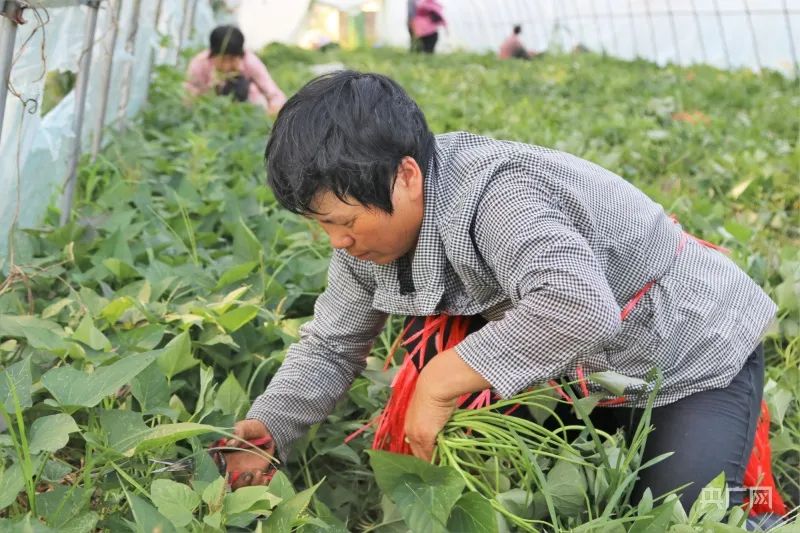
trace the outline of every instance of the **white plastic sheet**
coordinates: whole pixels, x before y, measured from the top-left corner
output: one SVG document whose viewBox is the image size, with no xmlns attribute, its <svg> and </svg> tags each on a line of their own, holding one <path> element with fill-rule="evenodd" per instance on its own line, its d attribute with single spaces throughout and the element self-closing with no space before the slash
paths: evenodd
<svg viewBox="0 0 800 533">
<path fill-rule="evenodd" d="M 800 55 L 800 0 L 441 0 L 449 26 L 441 33 L 437 53 L 459 49 L 482 52 L 496 51 L 515 24 L 523 25 L 522 39 L 529 49 L 540 51 L 554 46 L 569 50 L 578 44 L 622 58 L 642 57 L 663 64 L 669 62 L 685 64 L 704 62 L 724 68 L 757 68 L 761 65 L 794 76 L 791 47 L 784 9 L 788 9 L 795 50 Z M 249 45 L 258 48 L 271 41 L 292 43 L 302 31 L 296 31 L 297 25 L 302 25 L 309 6 L 308 0 L 293 2 L 278 0 L 242 0 L 239 9 L 239 20 Z M 382 0 L 378 14 L 378 41 L 380 45 L 407 47 L 409 38 L 407 27 L 407 0 Z M 365 4 L 364 0 L 325 0 L 320 2 L 349 12 Z"/>
<path fill-rule="evenodd" d="M 50 19 L 42 28 L 37 27 L 37 19 L 29 9 L 24 12 L 27 23 L 18 28 L 11 82 L 19 97 L 9 94 L 0 141 L 0 264 L 6 255 L 9 231 L 15 216 L 19 228 L 32 227 L 40 222 L 47 208 L 60 193 L 66 174 L 73 139 L 74 92 L 70 93 L 43 117 L 38 107 L 44 91 L 45 73 L 51 71 L 77 71 L 89 7 L 73 5 L 77 2 L 54 1 L 39 9 L 39 14 Z M 157 1 L 141 0 L 138 19 L 134 15 L 135 0 L 122 0 L 105 122 L 108 127 L 121 116 L 130 117 L 136 114 L 145 101 L 149 85 L 148 70 L 153 52 L 157 63 L 175 61 L 183 14 L 188 13 L 187 0 L 163 0 L 159 28 L 155 28 Z M 82 145 L 84 152 L 89 149 L 100 101 L 102 64 L 105 54 L 100 50 L 111 23 L 108 2 L 102 2 L 99 9 L 94 51 L 86 100 Z M 189 38 L 182 43 L 182 47 L 194 47 L 203 43 L 215 23 L 209 0 L 196 0 L 194 28 Z M 129 83 L 127 106 L 120 110 L 123 83 Z M 132 27 L 138 21 L 132 49 L 126 46 Z M 159 46 L 166 35 L 169 42 L 165 47 Z M 71 7 L 51 7 L 65 4 Z"/>
</svg>

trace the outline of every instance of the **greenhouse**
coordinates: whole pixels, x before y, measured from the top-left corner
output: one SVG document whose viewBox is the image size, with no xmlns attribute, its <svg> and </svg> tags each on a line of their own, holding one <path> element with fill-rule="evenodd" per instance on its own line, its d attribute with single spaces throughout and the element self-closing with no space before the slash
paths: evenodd
<svg viewBox="0 0 800 533">
<path fill-rule="evenodd" d="M 800 531 L 800 3 L 793 0 L 307 0 L 0 0 L 0 378 L 0 531 L 139 532 L 617 532 Z"/>
</svg>

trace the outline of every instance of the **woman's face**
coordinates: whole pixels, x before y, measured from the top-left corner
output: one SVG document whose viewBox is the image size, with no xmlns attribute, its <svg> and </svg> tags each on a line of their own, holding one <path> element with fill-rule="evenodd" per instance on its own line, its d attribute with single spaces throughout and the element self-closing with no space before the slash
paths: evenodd
<svg viewBox="0 0 800 533">
<path fill-rule="evenodd" d="M 225 74 L 237 72 L 241 71 L 242 57 L 231 55 L 217 55 L 212 58 L 214 67 L 217 71 Z"/>
</svg>

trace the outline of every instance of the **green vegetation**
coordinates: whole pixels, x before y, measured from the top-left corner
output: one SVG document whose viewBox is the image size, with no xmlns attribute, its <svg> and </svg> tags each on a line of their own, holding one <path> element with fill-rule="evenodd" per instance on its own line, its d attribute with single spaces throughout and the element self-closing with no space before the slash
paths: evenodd
<svg viewBox="0 0 800 533">
<path fill-rule="evenodd" d="M 136 126 L 117 136 L 95 163 L 81 166 L 74 221 L 59 229 L 55 211 L 40 229 L 15 232 L 13 262 L 6 261 L 0 283 L 0 413 L 7 429 L 0 438 L 0 529 L 34 531 L 292 531 L 506 531 L 510 530 L 643 531 L 737 531 L 745 515 L 698 503 L 687 516 L 672 498 L 630 506 L 627 500 L 647 431 L 644 424 L 629 447 L 621 437 L 578 426 L 572 439 L 529 423 L 498 424 L 497 408 L 457 413 L 440 439 L 438 465 L 378 452 L 364 453 L 371 439 L 362 437 L 345 444 L 343 438 L 374 417 L 385 402 L 392 373 L 380 371 L 400 324 L 394 318 L 378 341 L 365 371 L 325 424 L 314 427 L 270 485 L 229 492 L 204 448 L 231 428 L 275 372 L 324 285 L 329 251 L 325 235 L 307 220 L 279 210 L 265 184 L 262 155 L 271 122 L 257 109 L 208 97 L 187 108 L 182 101 L 180 72 L 162 69 Z M 392 75 L 417 98 L 435 132 L 462 130 L 554 147 L 599 163 L 631 181 L 675 214 L 688 231 L 730 249 L 732 258 L 767 290 L 780 306 L 780 320 L 766 341 L 774 468 L 789 507 L 800 505 L 800 296 L 800 125 L 798 85 L 777 76 L 624 62 L 592 55 L 550 56 L 531 62 L 499 62 L 487 55 L 413 56 L 395 51 L 313 53 L 272 45 L 263 54 L 274 78 L 290 94 L 311 78 L 310 65 L 331 60 Z M 557 400 L 547 389 L 537 389 L 517 399 L 544 418 Z M 171 471 L 159 462 L 192 458 L 192 470 Z M 592 403 L 579 401 L 584 413 Z"/>
</svg>

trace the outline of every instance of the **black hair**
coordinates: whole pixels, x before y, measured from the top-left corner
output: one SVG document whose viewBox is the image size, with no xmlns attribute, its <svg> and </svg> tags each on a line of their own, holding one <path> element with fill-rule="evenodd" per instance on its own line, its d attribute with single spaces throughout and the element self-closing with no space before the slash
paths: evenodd
<svg viewBox="0 0 800 533">
<path fill-rule="evenodd" d="M 218 84 L 215 88 L 216 94 L 220 95 L 231 96 L 235 102 L 246 102 L 249 97 L 250 80 L 240 73 L 239 75 L 227 78 L 223 83 Z"/>
<path fill-rule="evenodd" d="M 391 198 L 397 170 L 403 158 L 409 156 L 415 159 L 425 175 L 435 144 L 434 138 L 419 107 L 400 85 L 384 75 L 345 70 L 321 76 L 309 82 L 287 101 L 277 116 L 265 152 L 268 182 L 278 202 L 289 211 L 305 215 L 316 213 L 311 205 L 317 193 L 330 191 L 343 201 L 351 199 L 368 208 L 377 208 L 389 214 L 393 212 Z"/>
<path fill-rule="evenodd" d="M 515 34 L 520 34 L 522 30 L 521 25 L 515 25 L 513 28 L 514 35 Z"/>
<path fill-rule="evenodd" d="M 230 25 L 221 25 L 213 29 L 210 35 L 210 56 L 224 55 L 241 57 L 244 56 L 244 35 L 237 27 Z"/>
</svg>

